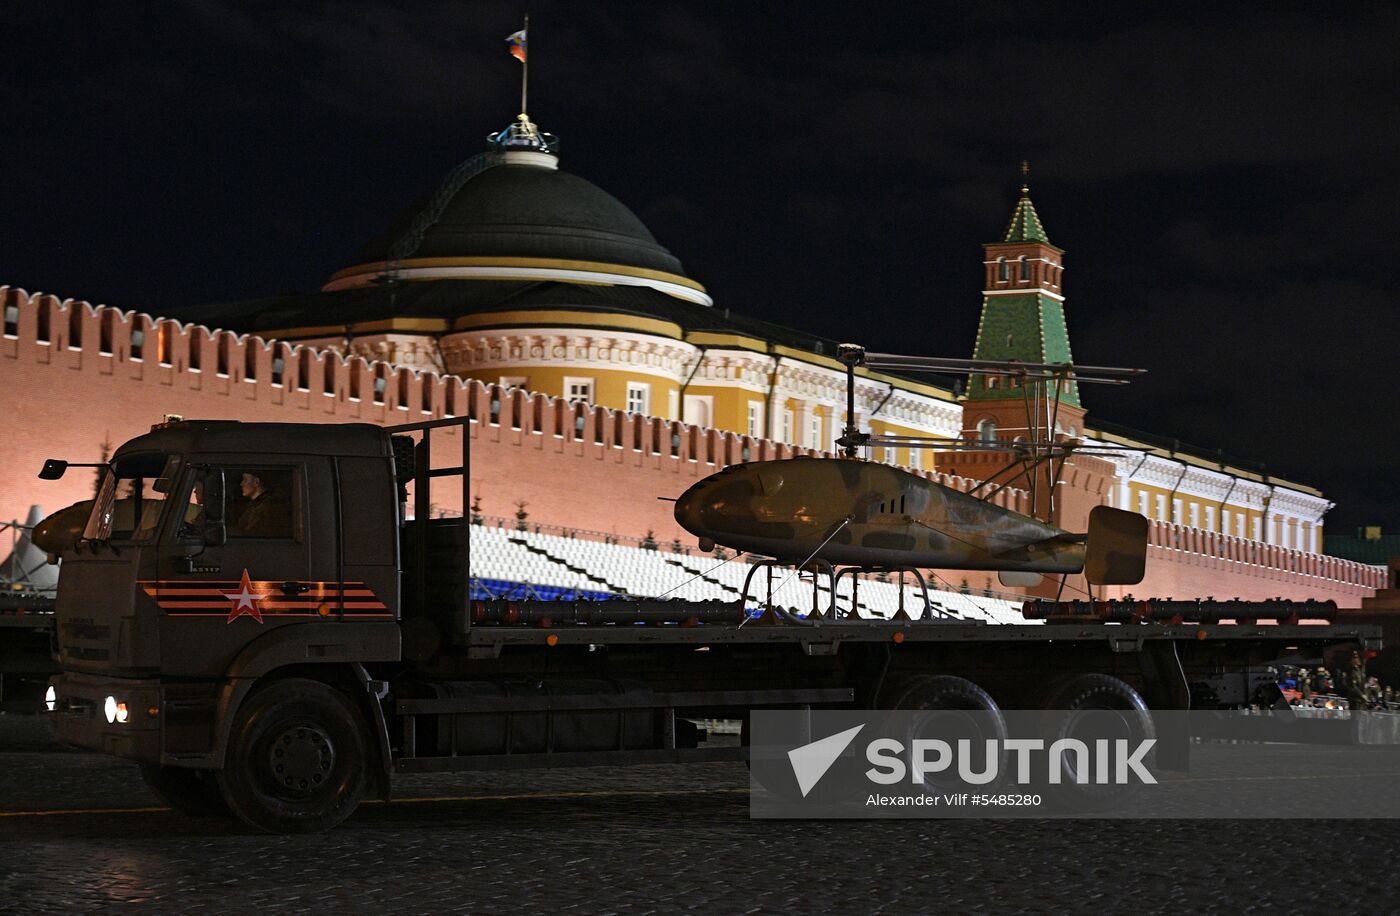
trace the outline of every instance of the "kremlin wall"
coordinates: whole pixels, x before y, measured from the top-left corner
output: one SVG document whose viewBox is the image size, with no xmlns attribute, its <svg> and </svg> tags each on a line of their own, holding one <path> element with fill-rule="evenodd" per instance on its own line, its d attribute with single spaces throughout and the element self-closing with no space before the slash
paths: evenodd
<svg viewBox="0 0 1400 916">
<path fill-rule="evenodd" d="M 57 483 L 35 479 L 46 457 L 93 463 L 169 414 L 198 419 L 396 425 L 454 416 L 470 417 L 472 493 L 484 515 L 510 518 L 523 508 L 532 524 L 689 543 L 666 502 L 703 477 L 735 462 L 831 454 L 846 422 L 845 375 L 834 342 L 720 307 L 624 203 L 559 166 L 558 143 L 522 115 L 354 255 L 315 292 L 175 309 L 157 317 L 0 285 L 0 383 L 9 394 L 9 430 L 0 464 L 0 521 L 25 518 L 33 503 L 51 511 L 93 495 L 93 474 L 77 469 Z M 857 368 L 854 425 L 873 433 L 933 440 L 935 448 L 867 448 L 866 456 L 965 490 L 1007 468 L 1009 453 L 937 450 L 937 441 L 977 439 L 991 446 L 1068 436 L 1099 448 L 1070 456 L 1053 491 L 1016 484 L 996 492 L 995 502 L 1080 533 L 1093 506 L 1105 504 L 1142 513 L 1151 523 L 1147 579 L 1131 589 L 1109 589 L 1106 597 L 1329 598 L 1353 608 L 1385 584 L 1385 570 L 1320 554 L 1323 519 L 1331 505 L 1317 489 L 1095 429 L 1073 380 L 1060 381 L 1053 421 L 1027 421 L 1020 379 L 973 374 L 964 396 L 942 382 Z M 985 277 L 975 358 L 1030 363 L 1072 361 L 1064 292 L 1064 250 L 1052 244 L 1024 186 L 999 240 L 982 246 Z M 945 572 L 945 583 L 974 590 L 999 590 L 993 573 Z M 431 494 L 435 512 L 457 516 L 464 510 L 460 491 Z M 456 430 L 435 432 L 434 448 L 461 450 Z M 1085 583 L 1071 576 L 1064 595 L 1080 598 Z"/>
<path fill-rule="evenodd" d="M 365 422 L 389 425 L 455 416 L 472 418 L 471 485 L 485 515 L 510 516 L 523 499 L 532 522 L 635 536 L 651 531 L 660 539 L 689 538 L 673 523 L 668 502 L 695 481 L 733 462 L 825 454 L 820 451 L 474 381 L 228 332 L 0 286 L 5 322 L 0 341 L 0 383 L 27 396 L 12 399 L 11 428 L 0 469 L 0 518 L 23 518 L 32 502 L 51 510 L 92 496 L 92 477 L 77 469 L 59 482 L 39 482 L 34 475 L 48 456 L 90 462 L 168 415 L 277 422 Z M 1385 569 L 1161 521 L 1152 522 L 1147 582 L 1121 592 L 1156 597 L 1331 598 L 1352 608 L 1385 584 Z M 1070 527 L 1118 486 L 1112 462 L 1080 456 L 1065 474 L 1059 503 Z M 986 573 L 945 572 L 945 581 L 967 580 L 973 589 L 998 588 Z M 1020 512 L 1029 509 L 1025 491 L 1006 489 L 994 501 Z M 461 513 L 460 496 L 434 493 L 439 512 Z M 962 490 L 974 485 L 971 478 L 916 471 Z M 434 445 L 445 450 L 461 449 L 455 432 L 437 434 Z"/>
</svg>

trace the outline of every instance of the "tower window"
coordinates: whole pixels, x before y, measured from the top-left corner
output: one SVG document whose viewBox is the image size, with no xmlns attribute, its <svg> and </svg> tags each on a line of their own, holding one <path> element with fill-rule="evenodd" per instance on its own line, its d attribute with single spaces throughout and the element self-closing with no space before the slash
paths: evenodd
<svg viewBox="0 0 1400 916">
<path fill-rule="evenodd" d="M 998 266 L 998 279 L 1002 281 L 1007 281 L 1009 278 L 1009 266 L 1004 257 L 999 257 L 997 262 Z"/>
<path fill-rule="evenodd" d="M 1031 278 L 1030 264 L 1027 258 L 1024 255 L 1019 258 L 1020 268 L 1020 279 L 1023 281 L 1029 281 Z"/>
<path fill-rule="evenodd" d="M 997 443 L 997 430 L 996 423 L 991 418 L 980 421 L 977 428 L 980 444 L 989 445 Z"/>
</svg>

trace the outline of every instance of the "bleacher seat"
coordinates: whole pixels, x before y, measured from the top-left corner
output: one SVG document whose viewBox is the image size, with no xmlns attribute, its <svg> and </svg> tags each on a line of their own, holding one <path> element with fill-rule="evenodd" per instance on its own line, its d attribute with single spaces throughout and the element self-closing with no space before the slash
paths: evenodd
<svg viewBox="0 0 1400 916">
<path fill-rule="evenodd" d="M 551 597 L 611 595 L 617 597 L 668 597 L 687 600 L 737 600 L 751 567 L 742 557 L 722 561 L 709 554 L 687 554 L 485 526 L 471 526 L 472 577 L 500 588 L 510 583 L 547 589 Z M 999 624 L 1034 624 L 1021 617 L 1018 601 L 929 588 L 929 599 L 937 616 Z M 896 581 L 881 581 L 866 575 L 858 587 L 861 616 L 887 619 L 899 608 L 900 586 Z M 773 582 L 775 602 L 802 615 L 812 607 L 812 581 L 810 575 L 798 575 L 790 569 L 775 568 Z M 904 583 L 904 610 L 914 617 L 923 611 L 923 597 L 909 576 Z M 767 597 L 767 574 L 761 569 L 754 574 L 749 597 L 756 606 Z M 843 611 L 851 606 L 851 577 L 844 577 L 838 586 L 838 605 Z M 824 609 L 830 602 L 826 579 L 820 580 L 818 603 Z"/>
</svg>

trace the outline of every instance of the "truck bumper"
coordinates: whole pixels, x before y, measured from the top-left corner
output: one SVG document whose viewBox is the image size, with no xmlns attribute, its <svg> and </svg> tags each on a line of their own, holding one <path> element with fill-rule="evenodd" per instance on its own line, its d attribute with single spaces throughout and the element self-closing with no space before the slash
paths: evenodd
<svg viewBox="0 0 1400 916">
<path fill-rule="evenodd" d="M 161 714 L 164 709 L 161 683 L 156 680 L 112 678 L 68 673 L 59 675 L 51 680 L 56 696 L 52 715 L 57 739 L 65 744 L 150 763 L 159 763 L 161 759 Z M 108 721 L 108 709 L 124 703 L 126 721 L 120 721 L 120 715 Z"/>
</svg>

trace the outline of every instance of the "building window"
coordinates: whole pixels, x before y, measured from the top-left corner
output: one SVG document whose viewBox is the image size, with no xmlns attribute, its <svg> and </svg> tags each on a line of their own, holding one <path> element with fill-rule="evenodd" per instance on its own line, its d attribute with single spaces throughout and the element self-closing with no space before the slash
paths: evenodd
<svg viewBox="0 0 1400 916">
<path fill-rule="evenodd" d="M 1138 496 L 1138 512 L 1145 517 L 1149 517 L 1149 495 L 1144 491 L 1139 491 Z"/>
<path fill-rule="evenodd" d="M 630 413 L 639 414 L 648 414 L 649 404 L 650 385 L 644 383 L 628 382 L 627 387 L 626 411 Z"/>
<path fill-rule="evenodd" d="M 812 449 L 820 449 L 823 443 L 822 432 L 822 419 L 820 414 L 814 412 L 811 416 L 809 434 L 809 444 Z"/>
<path fill-rule="evenodd" d="M 566 377 L 564 381 L 564 397 L 571 402 L 593 403 L 593 383 L 592 379 Z"/>
<path fill-rule="evenodd" d="M 686 423 L 700 427 L 709 427 L 712 404 L 710 396 L 685 395 L 683 402 L 683 418 Z"/>
<path fill-rule="evenodd" d="M 759 438 L 763 436 L 763 406 L 761 402 L 749 401 L 747 407 L 747 434 L 752 438 Z"/>
<path fill-rule="evenodd" d="M 908 449 L 909 454 L 908 467 L 913 470 L 922 470 L 922 450 L 916 447 L 912 447 Z"/>
<path fill-rule="evenodd" d="M 1166 497 L 1163 493 L 1156 496 L 1156 519 L 1166 521 Z"/>
<path fill-rule="evenodd" d="M 1029 281 L 1031 277 L 1030 263 L 1024 255 L 1019 258 L 1019 276 L 1021 281 Z"/>
<path fill-rule="evenodd" d="M 782 412 L 781 429 L 781 441 L 785 443 L 792 443 L 794 416 L 792 410 L 784 408 Z"/>
<path fill-rule="evenodd" d="M 991 445 L 997 443 L 997 430 L 996 423 L 991 418 L 981 420 L 977 426 L 979 442 L 984 445 Z"/>
<path fill-rule="evenodd" d="M 997 261 L 998 269 L 998 279 L 1003 282 L 1009 280 L 1009 266 L 1004 257 L 999 257 Z"/>
</svg>

